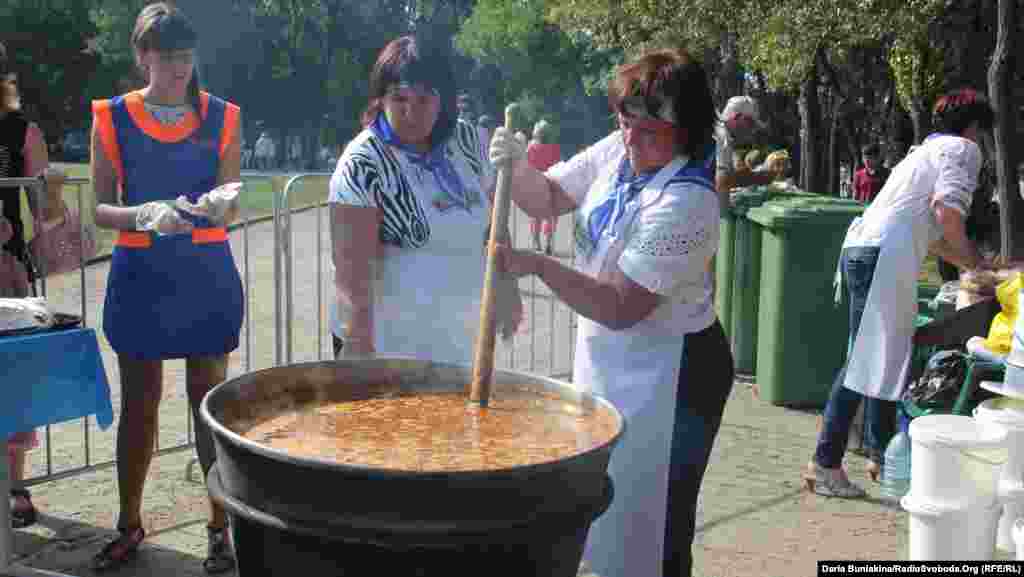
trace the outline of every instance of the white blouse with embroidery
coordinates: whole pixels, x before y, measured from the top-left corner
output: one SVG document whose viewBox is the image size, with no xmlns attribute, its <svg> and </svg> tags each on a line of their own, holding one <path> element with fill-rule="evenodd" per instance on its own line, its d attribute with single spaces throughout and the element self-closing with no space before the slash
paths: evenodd
<svg viewBox="0 0 1024 577">
<path fill-rule="evenodd" d="M 606 271 L 613 263 L 634 282 L 666 298 L 647 319 L 621 332 L 625 334 L 674 334 L 700 331 L 711 325 L 716 317 L 712 304 L 712 280 L 708 264 L 718 245 L 719 231 L 719 201 L 713 190 L 673 177 L 668 182 L 663 193 L 652 203 L 638 208 L 629 204 L 639 202 L 639 195 L 627 205 L 627 209 L 636 209 L 636 214 L 628 223 L 624 220 L 617 225 L 625 228 L 619 250 L 612 250 L 604 265 Z M 575 241 L 577 245 L 577 266 L 585 269 L 586 259 L 594 250 L 586 225 L 594 209 L 613 189 L 619 166 L 626 153 L 621 134 L 618 130 L 570 159 L 552 166 L 546 173 L 577 202 Z"/>
</svg>

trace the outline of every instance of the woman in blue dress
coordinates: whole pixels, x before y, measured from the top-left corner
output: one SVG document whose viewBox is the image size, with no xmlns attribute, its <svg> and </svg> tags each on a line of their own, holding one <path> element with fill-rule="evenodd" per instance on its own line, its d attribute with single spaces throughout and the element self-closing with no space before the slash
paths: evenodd
<svg viewBox="0 0 1024 577">
<path fill-rule="evenodd" d="M 145 7 L 138 17 L 132 38 L 136 60 L 149 82 L 144 89 L 93 104 L 92 179 L 97 198 L 96 225 L 118 231 L 107 285 L 103 324 L 104 333 L 118 357 L 121 379 L 121 410 L 117 438 L 117 452 L 120 511 L 117 526 L 121 536 L 106 545 L 93 559 L 97 571 L 115 567 L 133 556 L 145 536 L 141 516 L 143 488 L 154 450 L 165 359 L 185 359 L 188 397 L 196 425 L 197 454 L 204 474 L 211 468 L 215 455 L 211 434 L 198 417 L 198 407 L 207 390 L 226 379 L 228 354 L 238 347 L 243 313 L 243 293 L 240 277 L 229 247 L 226 226 L 237 214 L 237 199 L 207 191 L 240 180 L 240 109 L 236 106 L 199 90 L 194 64 L 197 37 L 190 23 L 178 9 L 162 2 Z M 209 573 L 222 573 L 234 567 L 234 557 L 227 538 L 225 512 L 211 500 L 208 526 L 209 548 L 203 567 Z M 192 203 L 209 208 L 208 216 L 197 217 L 178 211 L 171 203 L 183 195 Z"/>
</svg>

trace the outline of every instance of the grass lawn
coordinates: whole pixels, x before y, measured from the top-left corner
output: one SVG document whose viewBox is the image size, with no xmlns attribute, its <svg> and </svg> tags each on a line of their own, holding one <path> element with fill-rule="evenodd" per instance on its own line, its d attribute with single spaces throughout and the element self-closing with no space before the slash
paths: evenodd
<svg viewBox="0 0 1024 577">
<path fill-rule="evenodd" d="M 246 185 L 241 197 L 243 213 L 251 219 L 273 216 L 273 190 L 280 191 L 293 174 L 282 174 L 278 176 L 242 177 Z M 292 208 L 305 207 L 325 202 L 327 198 L 327 177 L 317 177 L 297 182 L 290 194 L 290 203 Z M 89 178 L 89 164 L 75 163 L 53 163 L 55 167 L 62 169 L 69 178 Z M 109 230 L 97 229 L 99 254 L 109 254 L 115 233 Z M 78 185 L 66 185 L 64 190 L 65 200 L 69 207 L 78 207 Z M 94 201 L 91 185 L 85 183 L 82 187 L 83 202 L 88 206 Z M 31 234 L 31 218 L 26 207 L 23 207 L 23 221 Z M 83 216 L 87 222 L 91 220 L 91 211 L 87 210 Z"/>
</svg>

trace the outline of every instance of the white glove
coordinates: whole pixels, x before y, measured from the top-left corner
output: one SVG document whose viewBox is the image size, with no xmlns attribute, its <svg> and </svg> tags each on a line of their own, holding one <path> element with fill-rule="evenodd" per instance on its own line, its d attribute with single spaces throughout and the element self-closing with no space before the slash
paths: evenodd
<svg viewBox="0 0 1024 577">
<path fill-rule="evenodd" d="M 190 203 L 186 196 L 179 196 L 175 205 L 181 210 L 193 215 L 206 217 L 212 222 L 218 224 L 225 224 L 227 216 L 234 213 L 240 191 L 243 186 L 243 182 L 230 182 L 222 185 L 207 193 L 201 195 L 195 204 Z"/>
<path fill-rule="evenodd" d="M 513 166 L 526 159 L 527 141 L 525 134 L 521 132 L 513 134 L 509 128 L 502 126 L 495 129 L 489 148 L 489 159 L 495 166 Z"/>
<path fill-rule="evenodd" d="M 25 298 L 0 298 L 0 331 L 8 331 L 39 328 L 52 326 L 54 322 L 53 315 L 49 308 L 45 298 L 29 297 Z"/>
<path fill-rule="evenodd" d="M 136 230 L 143 231 L 151 230 L 161 235 L 167 235 L 185 233 L 192 230 L 192 224 L 177 214 L 176 210 L 172 207 L 159 202 L 148 202 L 138 207 L 136 211 Z"/>
</svg>

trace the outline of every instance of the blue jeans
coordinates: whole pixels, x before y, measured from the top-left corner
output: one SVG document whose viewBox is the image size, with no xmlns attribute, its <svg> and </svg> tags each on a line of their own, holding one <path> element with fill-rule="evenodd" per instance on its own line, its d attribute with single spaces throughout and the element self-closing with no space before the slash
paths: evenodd
<svg viewBox="0 0 1024 577">
<path fill-rule="evenodd" d="M 845 362 L 837 375 L 824 412 L 824 424 L 820 433 L 815 453 L 815 461 L 820 467 L 835 468 L 840 466 L 846 450 L 852 423 L 861 400 L 865 400 L 864 420 L 865 424 L 865 442 L 871 459 L 881 465 L 884 454 L 885 446 L 891 436 L 897 402 L 867 397 L 844 386 L 847 366 Z M 851 343 L 857 336 L 877 263 L 880 249 L 876 247 L 851 247 L 842 250 L 840 264 L 847 287 L 849 299 Z"/>
</svg>

